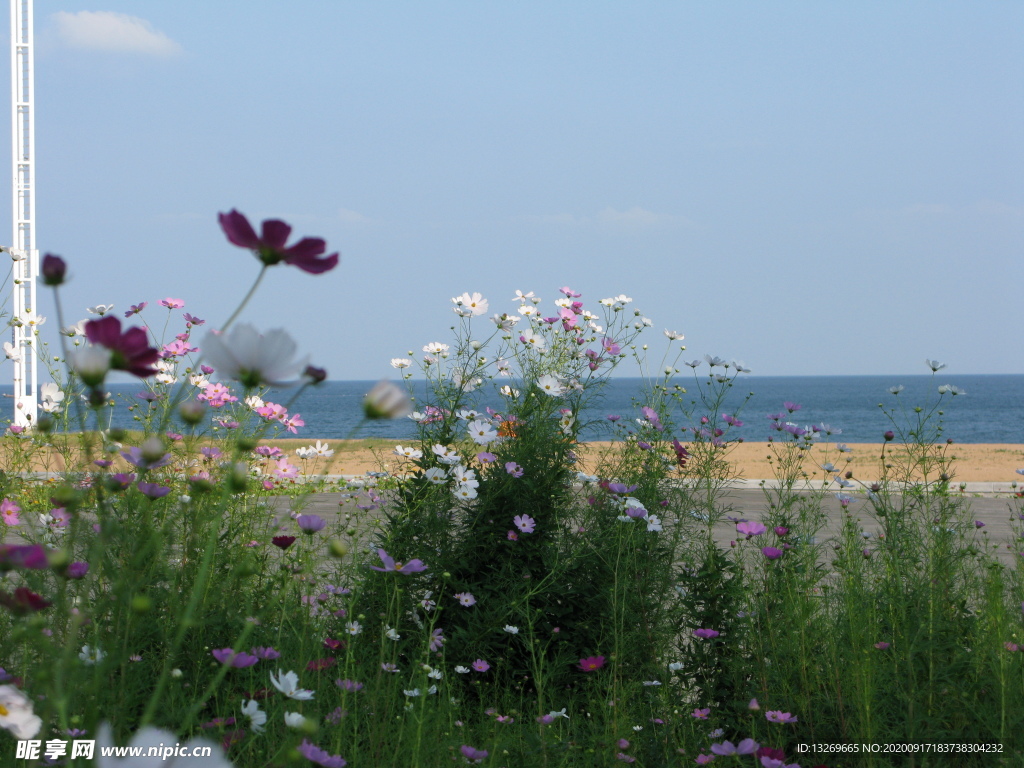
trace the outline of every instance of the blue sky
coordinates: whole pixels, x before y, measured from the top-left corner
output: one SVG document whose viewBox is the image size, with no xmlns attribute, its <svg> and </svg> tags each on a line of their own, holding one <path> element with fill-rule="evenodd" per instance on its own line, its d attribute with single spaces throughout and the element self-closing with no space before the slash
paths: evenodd
<svg viewBox="0 0 1024 768">
<path fill-rule="evenodd" d="M 450 341 L 451 296 L 480 290 L 495 310 L 511 310 L 516 288 L 552 300 L 566 283 L 592 301 L 624 293 L 655 323 L 649 340 L 660 361 L 664 328 L 685 332 L 689 352 L 742 360 L 756 375 L 926 373 L 924 358 L 942 359 L 956 373 L 1024 373 L 1021 315 L 1024 251 L 1024 4 L 1013 2 L 746 3 L 232 2 L 221 0 L 35 2 L 38 247 L 65 256 L 75 277 L 64 293 L 68 323 L 86 317 L 85 306 L 113 302 L 118 313 L 145 299 L 150 325 L 163 326 L 155 301 L 171 295 L 214 324 L 232 310 L 258 271 L 254 258 L 224 241 L 215 214 L 235 207 L 253 219 L 284 218 L 299 234 L 320 236 L 343 255 L 339 269 L 318 278 L 284 266 L 273 270 L 245 317 L 261 328 L 285 327 L 335 380 L 392 376 L 389 360 L 432 341 Z M 40 289 L 40 313 L 53 318 L 51 297 Z M 55 318 L 43 330 L 55 341 Z"/>
</svg>

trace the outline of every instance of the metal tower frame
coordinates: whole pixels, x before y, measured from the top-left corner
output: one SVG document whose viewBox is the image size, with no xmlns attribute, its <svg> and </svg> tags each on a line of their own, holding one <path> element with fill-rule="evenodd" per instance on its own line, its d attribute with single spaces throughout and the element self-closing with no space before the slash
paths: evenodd
<svg viewBox="0 0 1024 768">
<path fill-rule="evenodd" d="M 34 169 L 35 164 L 34 105 L 34 57 L 32 0 L 11 0 L 12 161 L 13 181 L 13 242 L 8 251 L 13 261 L 13 304 L 11 318 L 13 341 L 14 426 L 31 427 L 36 423 L 38 390 L 36 337 L 37 329 L 36 279 L 39 271 L 39 257 L 36 249 Z"/>
</svg>

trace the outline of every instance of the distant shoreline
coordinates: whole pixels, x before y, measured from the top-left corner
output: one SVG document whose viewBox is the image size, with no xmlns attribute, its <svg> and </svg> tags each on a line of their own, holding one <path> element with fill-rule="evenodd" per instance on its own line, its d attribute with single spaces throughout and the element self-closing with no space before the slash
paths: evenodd
<svg viewBox="0 0 1024 768">
<path fill-rule="evenodd" d="M 954 459 L 951 483 L 970 482 L 1020 482 L 1024 488 L 1024 477 L 1015 471 L 1024 467 L 1024 444 L 978 444 L 957 443 L 948 446 L 940 445 Z M 348 440 L 320 439 L 335 450 L 328 467 L 331 474 L 357 475 L 383 468 L 398 472 L 410 465 L 392 453 L 395 446 L 402 442 L 383 438 L 368 438 Z M 838 453 L 833 444 L 820 444 L 811 449 L 803 467 L 811 476 L 820 479 L 827 475 L 819 466 L 830 461 L 842 473 L 852 471 L 856 480 L 866 482 L 877 480 L 879 475 L 879 459 L 884 448 L 889 454 L 900 449 L 899 444 L 863 443 L 849 443 L 850 453 Z M 734 463 L 737 477 L 744 479 L 770 479 L 776 475 L 769 460 L 773 445 L 766 442 L 734 443 L 727 456 Z M 609 442 L 583 443 L 584 465 L 591 470 L 603 454 L 614 450 L 616 444 Z M 290 455 L 293 463 L 299 463 L 294 454 L 294 449 L 315 443 L 317 438 L 263 440 L 267 444 L 278 446 Z M 321 459 L 317 472 L 325 468 Z"/>
</svg>

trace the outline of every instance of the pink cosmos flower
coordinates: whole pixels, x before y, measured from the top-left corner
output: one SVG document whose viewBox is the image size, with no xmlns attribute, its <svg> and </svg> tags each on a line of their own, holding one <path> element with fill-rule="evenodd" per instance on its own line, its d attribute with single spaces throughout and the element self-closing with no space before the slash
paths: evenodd
<svg viewBox="0 0 1024 768">
<path fill-rule="evenodd" d="M 885 650 L 890 647 L 890 643 L 886 642 L 879 642 L 873 645 L 875 648 L 881 650 Z"/>
<path fill-rule="evenodd" d="M 20 545 L 0 544 L 0 571 L 5 571 L 14 568 L 21 568 L 38 570 L 49 568 L 49 563 L 45 548 L 40 545 Z"/>
<path fill-rule="evenodd" d="M 481 673 L 488 671 L 490 668 L 490 664 L 484 660 L 480 659 L 476 659 L 471 665 L 474 670 Z"/>
<path fill-rule="evenodd" d="M 465 592 L 457 593 L 454 596 L 460 603 L 464 607 L 469 607 L 473 605 L 477 602 L 475 597 L 471 593 Z"/>
<path fill-rule="evenodd" d="M 701 720 L 707 720 L 710 714 L 710 708 L 697 708 L 691 713 L 691 717 Z"/>
<path fill-rule="evenodd" d="M 519 537 L 517 533 L 510 529 L 507 533 L 507 539 L 511 541 L 516 541 Z"/>
<path fill-rule="evenodd" d="M 407 563 L 403 564 L 394 560 L 384 549 L 378 549 L 378 554 L 385 567 L 370 566 L 371 569 L 383 572 L 395 572 L 405 574 L 424 571 L 428 568 L 418 559 L 411 560 Z"/>
<path fill-rule="evenodd" d="M 711 629 L 706 629 L 702 628 L 694 630 L 693 635 L 699 638 L 704 639 L 711 639 L 719 636 L 721 632 Z"/>
<path fill-rule="evenodd" d="M 148 302 L 142 302 L 135 305 L 131 305 L 129 310 L 124 313 L 124 317 L 127 319 L 133 315 L 140 313 L 147 306 Z"/>
<path fill-rule="evenodd" d="M 524 472 L 523 468 L 515 462 L 505 462 L 505 468 L 506 472 L 515 478 L 519 478 L 523 476 Z"/>
<path fill-rule="evenodd" d="M 467 745 L 462 745 L 459 750 L 467 760 L 476 763 L 480 762 L 489 755 L 489 751 L 475 749 L 474 747 Z"/>
<path fill-rule="evenodd" d="M 338 264 L 340 254 L 336 253 L 322 257 L 326 249 L 325 240 L 318 238 L 304 238 L 290 247 L 285 245 L 291 233 L 291 227 L 283 221 L 270 219 L 262 222 L 262 236 L 258 237 L 250 223 L 244 215 L 234 209 L 226 214 L 219 214 L 219 222 L 229 241 L 234 245 L 252 250 L 264 265 L 271 266 L 283 261 L 311 274 L 319 274 L 331 270 Z"/>
<path fill-rule="evenodd" d="M 736 528 L 737 532 L 748 537 L 759 535 L 766 533 L 766 527 L 762 524 L 758 522 L 752 522 L 744 521 L 736 524 Z"/>
<path fill-rule="evenodd" d="M 20 518 L 18 513 L 21 511 L 18 505 L 6 498 L 4 498 L 0 505 L 0 516 L 5 524 L 9 526 L 16 526 L 20 524 Z"/>
<path fill-rule="evenodd" d="M 768 711 L 766 714 L 766 718 L 768 722 L 779 723 L 795 723 L 799 720 L 788 712 L 774 711 Z"/>
<path fill-rule="evenodd" d="M 761 551 L 766 558 L 770 560 L 774 560 L 780 558 L 783 553 L 780 549 L 773 547 L 764 547 Z"/>
<path fill-rule="evenodd" d="M 277 460 L 275 468 L 272 470 L 272 474 L 281 479 L 290 479 L 298 477 L 299 473 L 299 469 L 290 463 L 287 458 L 282 458 Z"/>
<path fill-rule="evenodd" d="M 578 665 L 579 669 L 586 672 L 598 670 L 605 665 L 605 656 L 590 656 L 592 657 L 581 658 Z"/>
<path fill-rule="evenodd" d="M 301 755 L 312 762 L 325 768 L 344 768 L 347 764 L 345 760 L 338 755 L 331 755 L 325 750 L 318 747 L 304 738 L 302 742 L 297 749 Z"/>
<path fill-rule="evenodd" d="M 216 649 L 211 652 L 214 658 L 221 663 L 236 668 L 244 668 L 251 667 L 259 661 L 258 656 L 247 654 L 244 652 L 235 652 L 230 648 Z"/>
<path fill-rule="evenodd" d="M 514 517 L 513 521 L 517 528 L 523 533 L 530 533 L 534 532 L 536 523 L 535 519 L 534 519 L 528 515 L 522 515 Z"/>
<path fill-rule="evenodd" d="M 182 300 L 174 298 L 166 298 L 159 301 L 158 303 L 162 306 L 166 307 L 170 309 L 179 309 L 185 307 L 185 302 Z"/>
</svg>

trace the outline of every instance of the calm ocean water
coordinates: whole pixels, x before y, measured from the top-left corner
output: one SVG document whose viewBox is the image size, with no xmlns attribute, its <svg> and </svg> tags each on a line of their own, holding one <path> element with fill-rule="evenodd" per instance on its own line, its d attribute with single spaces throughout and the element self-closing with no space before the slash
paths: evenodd
<svg viewBox="0 0 1024 768">
<path fill-rule="evenodd" d="M 928 408 L 936 402 L 938 385 L 950 383 L 967 392 L 962 396 L 943 398 L 944 435 L 962 443 L 1024 443 L 1024 375 L 946 375 L 942 372 L 936 376 L 741 377 L 728 395 L 729 409 L 737 407 L 750 392 L 754 394 L 739 414 L 745 425 L 736 433 L 752 441 L 765 441 L 772 433 L 767 414 L 782 411 L 785 400 L 803 405 L 789 420 L 801 425 L 824 422 L 843 431 L 837 442 L 880 442 L 884 432 L 892 426 L 878 405 Z M 306 391 L 290 409 L 301 414 L 307 425 L 299 431 L 298 438 L 337 439 L 350 436 L 361 419 L 361 400 L 374 381 L 329 382 Z M 583 416 L 582 422 L 598 422 L 584 432 L 585 439 L 609 439 L 613 436 L 604 417 L 608 414 L 620 414 L 624 420 L 639 417 L 639 409 L 633 401 L 643 387 L 641 379 L 615 378 L 600 390 L 595 402 Z M 407 418 L 395 421 L 366 423 L 355 436 L 407 439 L 415 435 L 414 425 Z M 477 407 L 500 404 L 500 399 L 481 389 Z M 132 399 L 140 387 L 116 384 L 111 390 Z M 115 426 L 132 427 L 131 416 L 120 406 Z M 292 393 L 275 391 L 264 399 L 286 404 Z M 689 403 L 697 391 L 692 378 L 678 381 L 689 390 L 684 400 Z M 889 388 L 900 384 L 906 388 L 897 397 L 889 393 Z"/>
</svg>

